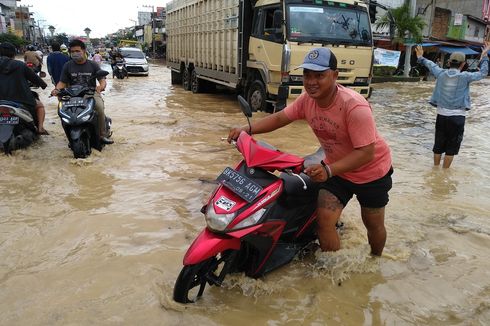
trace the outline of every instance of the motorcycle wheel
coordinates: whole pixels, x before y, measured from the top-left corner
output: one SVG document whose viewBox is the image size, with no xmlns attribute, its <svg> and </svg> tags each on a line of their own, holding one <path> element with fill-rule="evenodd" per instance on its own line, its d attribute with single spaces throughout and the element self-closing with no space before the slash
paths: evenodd
<svg viewBox="0 0 490 326">
<path fill-rule="evenodd" d="M 233 270 L 233 265 L 238 252 L 233 250 L 221 253 L 216 257 L 212 257 L 204 261 L 197 264 L 184 266 L 177 279 L 174 288 L 173 297 L 174 301 L 181 303 L 193 303 L 201 297 L 204 291 L 206 284 L 221 286 L 221 284 L 227 274 Z"/>
<path fill-rule="evenodd" d="M 184 266 L 179 275 L 175 283 L 173 295 L 174 301 L 181 303 L 193 303 L 202 296 L 207 282 L 207 275 L 215 271 L 210 269 L 215 265 L 216 258 L 213 257 L 203 262 L 193 265 Z"/>
<path fill-rule="evenodd" d="M 88 157 L 91 153 L 91 148 L 90 141 L 89 137 L 86 134 L 81 136 L 80 138 L 73 141 L 72 142 L 71 146 L 74 156 L 74 158 L 84 158 Z"/>
</svg>

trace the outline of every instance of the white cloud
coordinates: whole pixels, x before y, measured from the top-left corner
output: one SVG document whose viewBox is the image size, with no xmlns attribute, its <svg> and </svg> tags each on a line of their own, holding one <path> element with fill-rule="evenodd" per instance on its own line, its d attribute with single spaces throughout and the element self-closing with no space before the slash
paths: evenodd
<svg viewBox="0 0 490 326">
<path fill-rule="evenodd" d="M 92 31 L 90 37 L 102 37 L 110 33 L 116 32 L 119 28 L 129 27 L 134 25 L 133 19 L 137 21 L 137 15 L 138 11 L 150 11 L 153 9 L 144 6 L 147 6 L 162 7 L 166 5 L 167 0 L 135 0 L 129 1 L 107 0 L 83 0 L 79 1 L 65 0 L 21 0 L 18 5 L 25 6 L 29 6 L 40 26 L 47 25 L 46 26 L 52 25 L 56 28 L 55 33 L 66 33 L 69 35 L 74 35 L 85 36 L 84 29 L 88 27 Z"/>
</svg>

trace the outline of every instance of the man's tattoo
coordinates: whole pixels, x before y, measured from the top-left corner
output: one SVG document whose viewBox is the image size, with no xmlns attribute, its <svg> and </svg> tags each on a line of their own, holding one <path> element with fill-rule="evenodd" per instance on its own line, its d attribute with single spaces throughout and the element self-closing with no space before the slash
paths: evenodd
<svg viewBox="0 0 490 326">
<path fill-rule="evenodd" d="M 324 189 L 319 190 L 318 201 L 318 208 L 322 208 L 327 209 L 333 211 L 335 211 L 339 209 L 343 209 L 343 205 L 342 204 L 337 197 L 330 192 Z"/>
</svg>

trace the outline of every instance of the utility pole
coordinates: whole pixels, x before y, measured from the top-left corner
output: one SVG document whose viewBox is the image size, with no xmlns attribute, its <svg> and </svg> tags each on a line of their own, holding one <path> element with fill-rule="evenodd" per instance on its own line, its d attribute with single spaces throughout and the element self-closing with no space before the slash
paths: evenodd
<svg viewBox="0 0 490 326">
<path fill-rule="evenodd" d="M 152 8 L 151 16 L 152 22 L 152 46 L 153 58 L 156 58 L 156 54 L 155 35 L 155 28 L 156 14 L 154 11 L 154 6 L 152 5 L 143 5 L 143 7 Z"/>
<path fill-rule="evenodd" d="M 411 68 L 410 61 L 411 63 L 411 54 L 413 45 L 411 41 L 406 46 L 405 52 L 404 73 L 404 77 L 409 77 L 409 73 Z M 409 1 L 410 15 L 411 17 L 415 17 L 416 5 L 416 0 L 407 0 Z M 413 37 L 411 36 L 413 35 L 409 34 L 409 38 Z"/>
</svg>

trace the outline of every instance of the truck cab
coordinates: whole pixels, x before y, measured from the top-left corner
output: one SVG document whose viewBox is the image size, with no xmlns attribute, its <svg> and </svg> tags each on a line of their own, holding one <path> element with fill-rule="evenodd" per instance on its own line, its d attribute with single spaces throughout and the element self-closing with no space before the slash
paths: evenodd
<svg viewBox="0 0 490 326">
<path fill-rule="evenodd" d="M 167 34 L 167 64 L 171 71 L 171 84 L 182 84 L 185 89 L 197 93 L 219 84 L 231 88 L 244 95 L 253 110 L 272 111 L 280 110 L 302 93 L 303 72 L 299 68 L 305 56 L 311 49 L 319 47 L 329 47 L 337 57 L 339 74 L 338 82 L 357 91 L 365 97 L 370 96 L 370 86 L 373 57 L 373 43 L 367 4 L 353 0 L 224 0 L 173 0 L 167 4 L 166 30 Z"/>
<path fill-rule="evenodd" d="M 302 90 L 302 69 L 297 69 L 303 61 L 305 55 L 314 47 L 329 47 L 337 57 L 339 74 L 338 82 L 357 91 L 365 97 L 370 96 L 370 86 L 373 52 L 373 43 L 367 7 L 354 1 L 309 1 L 287 0 L 283 1 L 265 0 L 258 0 L 253 9 L 253 20 L 248 50 L 248 56 L 247 67 L 256 71 L 254 79 L 250 84 L 248 96 L 253 109 L 264 109 L 264 103 L 260 99 L 263 94 L 269 102 L 274 102 L 276 110 L 282 108 L 289 102 L 301 94 Z M 262 79 L 258 80 L 257 71 Z M 262 85 L 266 89 L 259 89 Z"/>
</svg>

